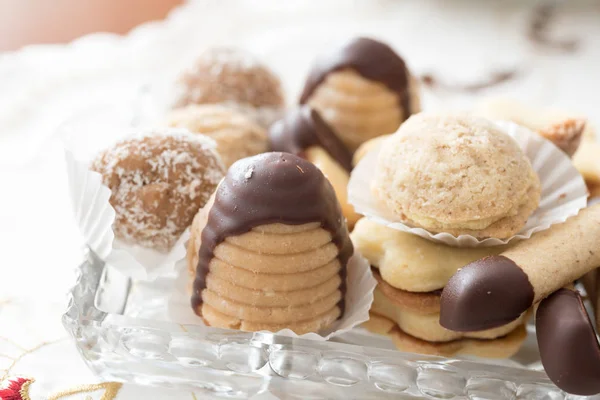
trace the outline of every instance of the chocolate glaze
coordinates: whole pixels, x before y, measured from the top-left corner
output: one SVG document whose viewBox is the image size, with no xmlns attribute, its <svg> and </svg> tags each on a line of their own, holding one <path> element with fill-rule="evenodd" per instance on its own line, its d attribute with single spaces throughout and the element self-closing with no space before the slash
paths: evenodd
<svg viewBox="0 0 600 400">
<path fill-rule="evenodd" d="M 569 393 L 579 395 L 592 395 L 600 393 L 600 348 L 593 327 L 580 296 L 577 292 L 563 288 L 541 301 L 536 313 L 536 331 L 541 360 L 545 370 L 550 379 L 561 389 Z"/>
<path fill-rule="evenodd" d="M 490 329 L 504 325 L 516 319 L 531 306 L 534 299 L 534 290 L 527 276 L 519 266 L 510 259 L 501 255 L 496 255 L 483 258 L 467 265 L 456 272 L 451 278 L 442 291 L 441 301 L 440 324 L 445 328 L 456 331 L 476 331 Z"/>
<path fill-rule="evenodd" d="M 315 90 L 325 79 L 330 73 L 345 69 L 352 69 L 368 80 L 380 82 L 398 95 L 399 105 L 404 111 L 404 119 L 408 118 L 411 113 L 411 102 L 409 86 L 409 72 L 403 59 L 389 46 L 381 42 L 367 38 L 356 38 L 335 51 L 319 58 L 310 72 L 304 87 L 300 100 L 300 104 L 305 104 Z"/>
<path fill-rule="evenodd" d="M 304 158 L 304 153 L 307 148 L 314 146 L 318 146 L 322 148 L 335 160 L 344 168 L 349 171 L 352 169 L 352 155 L 330 127 L 322 118 L 319 113 L 308 105 L 304 105 L 287 113 L 285 117 L 272 125 L 269 131 L 271 150 L 290 153 Z"/>
<path fill-rule="evenodd" d="M 345 295 L 346 267 L 347 261 L 353 253 L 353 248 L 346 225 L 332 186 L 317 167 L 300 157 L 288 153 L 270 152 L 239 160 L 231 166 L 226 176 L 216 190 L 214 204 L 209 211 L 207 224 L 202 231 L 198 262 L 191 301 L 192 306 L 195 312 L 202 303 L 201 292 L 206 286 L 206 278 L 214 249 L 229 236 L 241 235 L 256 227 L 267 224 L 279 223 L 291 225 L 300 225 L 312 222 L 320 222 L 323 228 L 331 232 L 333 241 L 339 249 L 339 259 L 342 265 L 340 272 L 342 280 L 340 289 Z M 344 295 L 339 305 L 344 312 Z"/>
</svg>

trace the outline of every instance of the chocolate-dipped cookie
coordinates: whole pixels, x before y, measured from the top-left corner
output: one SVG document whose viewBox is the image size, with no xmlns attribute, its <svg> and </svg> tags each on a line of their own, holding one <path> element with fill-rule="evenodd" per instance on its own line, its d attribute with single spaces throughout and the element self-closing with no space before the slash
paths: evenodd
<svg viewBox="0 0 600 400">
<path fill-rule="evenodd" d="M 600 265 L 600 204 L 581 210 L 578 215 L 535 235 L 531 238 L 498 255 L 484 258 L 467 265 L 454 274 L 442 292 L 440 324 L 450 330 L 462 331 L 483 330 L 503 325 L 517 318 L 529 308 L 560 288 L 574 281 Z"/>
<path fill-rule="evenodd" d="M 302 158 L 287 153 L 274 152 L 246 158 L 234 163 L 217 189 L 201 237 L 191 302 L 194 310 L 208 325 L 249 331 L 290 329 L 299 334 L 318 331 L 330 325 L 343 314 L 346 264 L 353 251 L 347 228 L 332 186 L 318 168 Z"/>
<path fill-rule="evenodd" d="M 536 332 L 541 361 L 548 376 L 557 386 L 568 393 L 580 395 L 592 395 L 600 393 L 600 348 L 595 332 L 580 295 L 573 290 L 562 288 L 545 299 L 541 301 L 536 311 Z"/>
<path fill-rule="evenodd" d="M 322 55 L 315 63 L 309 74 L 300 99 L 300 104 L 309 104 L 316 108 L 339 135 L 350 151 L 356 150 L 360 144 L 376 136 L 392 133 L 413 113 L 420 111 L 420 104 L 416 80 L 412 78 L 402 58 L 389 46 L 381 42 L 367 38 L 356 38 L 330 53 Z"/>
<path fill-rule="evenodd" d="M 317 111 L 308 105 L 304 105 L 287 113 L 285 117 L 271 126 L 269 136 L 271 150 L 285 152 L 297 155 L 308 160 L 317 166 L 331 182 L 341 205 L 343 214 L 346 218 L 349 228 L 353 226 L 360 217 L 354 210 L 347 200 L 347 187 L 349 179 L 349 172 L 352 167 L 352 156 L 333 130 L 321 117 Z"/>
</svg>

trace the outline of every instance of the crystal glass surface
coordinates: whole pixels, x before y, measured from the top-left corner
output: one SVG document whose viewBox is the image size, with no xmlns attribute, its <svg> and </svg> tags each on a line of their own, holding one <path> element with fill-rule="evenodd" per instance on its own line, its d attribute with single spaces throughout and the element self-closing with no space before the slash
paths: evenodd
<svg viewBox="0 0 600 400">
<path fill-rule="evenodd" d="M 167 295 L 164 288 L 172 277 L 168 276 L 151 283 L 131 281 L 86 250 L 83 261 L 77 270 L 77 280 L 69 295 L 69 306 L 63 317 L 64 325 L 74 338 L 79 351 L 89 366 L 103 379 L 206 391 L 225 398 L 247 398 L 265 391 L 284 399 L 384 399 L 388 398 L 469 399 L 568 399 L 583 398 L 565 394 L 552 384 L 541 369 L 534 334 L 530 334 L 521 351 L 510 360 L 497 360 L 446 358 L 399 352 L 387 338 L 371 334 L 359 328 L 328 342 L 289 338 L 271 334 L 243 332 L 213 328 L 200 325 L 183 325 L 167 321 Z"/>
</svg>

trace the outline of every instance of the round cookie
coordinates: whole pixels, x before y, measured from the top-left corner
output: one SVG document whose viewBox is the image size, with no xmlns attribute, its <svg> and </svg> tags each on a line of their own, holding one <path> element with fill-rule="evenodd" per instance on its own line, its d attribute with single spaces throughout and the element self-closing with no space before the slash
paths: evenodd
<svg viewBox="0 0 600 400">
<path fill-rule="evenodd" d="M 381 42 L 367 38 L 356 38 L 330 53 L 322 55 L 315 63 L 308 77 L 300 99 L 300 104 L 309 104 L 318 110 L 326 121 L 331 125 L 351 152 L 355 151 L 362 143 L 374 137 L 394 132 L 412 113 L 420 111 L 420 104 L 417 83 L 410 73 L 401 57 L 396 54 L 392 48 Z"/>
<path fill-rule="evenodd" d="M 214 149 L 214 142 L 204 136 L 177 129 L 169 130 L 148 132 L 137 137 L 123 140 L 98 155 L 92 163 L 91 169 L 101 174 L 103 183 L 111 190 L 110 202 L 116 213 L 113 229 L 116 237 L 130 243 L 163 251 L 168 250 L 191 223 L 199 208 L 205 204 L 225 173 L 222 162 Z"/>
<path fill-rule="evenodd" d="M 200 133 L 210 137 L 217 143 L 217 150 L 227 168 L 240 159 L 268 151 L 268 138 L 265 129 L 243 114 L 233 109 L 220 105 L 189 105 L 183 108 L 172 110 L 168 118 L 168 125 L 187 129 L 195 133 Z"/>
<path fill-rule="evenodd" d="M 269 126 L 281 113 L 285 105 L 285 101 L 280 80 L 268 67 L 257 60 L 254 56 L 239 49 L 227 48 L 212 48 L 201 54 L 195 63 L 179 77 L 177 89 L 177 98 L 174 107 L 178 108 L 193 104 L 224 104 L 245 113 L 265 127 Z"/>
<path fill-rule="evenodd" d="M 373 193 L 388 209 L 407 223 L 436 233 L 445 232 L 455 235 L 468 234 L 481 239 L 490 237 L 507 238 L 518 232 L 538 205 L 540 197 L 540 182 L 529 161 L 515 141 L 488 120 L 468 115 L 450 115 L 422 113 L 409 118 L 394 135 L 389 138 L 379 155 L 372 186 Z"/>
<path fill-rule="evenodd" d="M 215 193 L 213 204 L 197 216 L 188 250 L 188 263 L 197 260 L 192 298 L 192 308 L 208 325 L 246 330 L 277 330 L 288 328 L 299 334 L 318 331 L 328 326 L 344 313 L 345 268 L 353 249 L 344 220 L 332 186 L 318 169 L 308 161 L 288 153 L 265 153 L 260 155 L 243 159 L 233 165 Z M 196 236 L 201 228 L 201 237 Z"/>
</svg>

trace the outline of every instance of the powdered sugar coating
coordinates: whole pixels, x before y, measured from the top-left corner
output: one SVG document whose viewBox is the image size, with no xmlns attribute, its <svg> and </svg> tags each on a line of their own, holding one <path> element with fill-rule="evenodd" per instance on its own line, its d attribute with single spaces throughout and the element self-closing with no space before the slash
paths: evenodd
<svg viewBox="0 0 600 400">
<path fill-rule="evenodd" d="M 163 251 L 168 250 L 191 223 L 195 214 L 206 202 L 224 175 L 225 170 L 222 162 L 214 149 L 215 145 L 211 139 L 199 134 L 192 134 L 182 129 L 164 129 L 166 130 L 138 132 L 132 137 L 122 141 L 98 155 L 92 164 L 91 169 L 100 173 L 104 182 L 112 191 L 110 202 L 117 214 L 113 228 L 116 237 L 127 242 Z"/>
<path fill-rule="evenodd" d="M 183 73 L 178 82 L 176 107 L 182 107 L 191 104 L 209 104 L 228 103 L 255 108 L 280 108 L 284 106 L 284 98 L 280 80 L 268 67 L 258 61 L 253 55 L 237 49 L 225 48 L 214 48 L 203 53 L 192 67 Z"/>
</svg>

